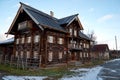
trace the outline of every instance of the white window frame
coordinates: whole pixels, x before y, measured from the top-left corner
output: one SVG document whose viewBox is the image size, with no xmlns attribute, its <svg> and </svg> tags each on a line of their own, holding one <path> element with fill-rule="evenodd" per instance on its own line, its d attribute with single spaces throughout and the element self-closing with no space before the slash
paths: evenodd
<svg viewBox="0 0 120 80">
<path fill-rule="evenodd" d="M 73 31 L 72 32 L 72 28 L 69 28 L 70 35 L 72 35 Z"/>
<path fill-rule="evenodd" d="M 16 44 L 19 44 L 20 39 L 18 37 L 16 40 Z"/>
<path fill-rule="evenodd" d="M 63 52 L 59 52 L 59 59 L 62 59 L 63 55 Z"/>
<path fill-rule="evenodd" d="M 31 43 L 31 36 L 30 36 L 28 37 L 27 38 L 27 43 Z"/>
<path fill-rule="evenodd" d="M 83 55 L 82 57 L 82 52 L 80 52 L 80 56 L 82 59 Z"/>
<path fill-rule="evenodd" d="M 26 53 L 26 57 L 29 58 L 30 58 L 30 51 L 27 51 Z"/>
<path fill-rule="evenodd" d="M 22 36 L 21 41 L 22 44 L 25 43 L 25 38 L 23 37 Z"/>
<path fill-rule="evenodd" d="M 47 39 L 49 43 L 53 43 L 54 41 L 54 37 L 52 36 L 48 36 L 48 39 Z"/>
<path fill-rule="evenodd" d="M 64 42 L 63 38 L 58 38 L 58 44 L 63 44 L 64 43 L 63 40 Z"/>
<path fill-rule="evenodd" d="M 77 30 L 74 30 L 74 36 L 77 36 Z"/>
<path fill-rule="evenodd" d="M 23 54 L 24 55 L 22 50 L 20 53 L 20 58 L 23 58 Z"/>
<path fill-rule="evenodd" d="M 40 35 L 35 35 L 34 38 L 34 42 L 36 43 L 40 41 Z"/>
<path fill-rule="evenodd" d="M 16 57 L 18 57 L 18 51 L 16 51 L 15 56 Z"/>
<path fill-rule="evenodd" d="M 34 57 L 33 55 L 34 59 L 38 59 L 38 52 L 36 51 L 34 51 Z"/>
<path fill-rule="evenodd" d="M 48 61 L 50 61 L 50 63 L 53 59 L 53 52 L 51 50 L 48 54 Z"/>
</svg>

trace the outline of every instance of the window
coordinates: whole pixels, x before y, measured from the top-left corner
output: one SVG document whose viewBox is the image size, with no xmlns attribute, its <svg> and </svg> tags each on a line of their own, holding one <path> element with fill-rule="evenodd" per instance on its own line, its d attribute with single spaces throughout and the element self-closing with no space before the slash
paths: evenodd
<svg viewBox="0 0 120 80">
<path fill-rule="evenodd" d="M 86 57 L 86 53 L 85 52 L 83 53 L 84 57 Z"/>
<path fill-rule="evenodd" d="M 34 42 L 37 43 L 35 42 L 39 42 L 40 38 L 39 34 L 38 36 L 37 34 L 34 38 Z"/>
<path fill-rule="evenodd" d="M 48 36 L 48 41 L 49 43 L 53 43 L 53 41 L 54 37 L 52 36 Z"/>
<path fill-rule="evenodd" d="M 31 43 L 31 37 L 27 37 L 27 43 Z"/>
<path fill-rule="evenodd" d="M 53 52 L 51 50 L 48 54 L 48 61 L 50 61 L 51 62 L 53 58 Z"/>
<path fill-rule="evenodd" d="M 25 38 L 23 36 L 22 39 L 21 43 L 24 43 L 25 42 Z"/>
<path fill-rule="evenodd" d="M 89 55 L 90 54 L 86 53 L 86 57 L 89 57 Z"/>
<path fill-rule="evenodd" d="M 26 57 L 29 58 L 30 58 L 30 51 L 27 51 L 27 53 Z"/>
<path fill-rule="evenodd" d="M 70 35 L 72 35 L 72 29 L 71 28 L 69 29 Z"/>
<path fill-rule="evenodd" d="M 18 51 L 16 51 L 15 56 L 16 57 L 18 57 Z"/>
<path fill-rule="evenodd" d="M 58 44 L 63 44 L 64 41 L 63 38 L 58 38 Z"/>
<path fill-rule="evenodd" d="M 27 25 L 27 21 L 23 21 L 25 22 L 22 22 L 18 24 L 18 30 L 20 30 L 24 29 Z"/>
<path fill-rule="evenodd" d="M 62 52 L 59 52 L 59 59 L 62 59 Z"/>
<path fill-rule="evenodd" d="M 82 59 L 82 52 L 80 52 L 80 56 Z"/>
<path fill-rule="evenodd" d="M 74 30 L 74 36 L 77 36 L 77 30 Z"/>
<path fill-rule="evenodd" d="M 86 48 L 89 48 L 89 44 L 86 44 Z"/>
<path fill-rule="evenodd" d="M 21 51 L 20 56 L 22 59 L 23 57 L 23 51 Z"/>
<path fill-rule="evenodd" d="M 19 44 L 19 39 L 16 39 L 16 44 Z"/>
<path fill-rule="evenodd" d="M 34 58 L 37 59 L 38 57 L 38 52 L 36 51 L 34 51 Z"/>
</svg>

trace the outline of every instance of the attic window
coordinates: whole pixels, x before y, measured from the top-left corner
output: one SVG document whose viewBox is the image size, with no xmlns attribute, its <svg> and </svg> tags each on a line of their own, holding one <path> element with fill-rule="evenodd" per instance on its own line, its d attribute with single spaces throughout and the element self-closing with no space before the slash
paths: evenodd
<svg viewBox="0 0 120 80">
<path fill-rule="evenodd" d="M 18 24 L 18 30 L 24 30 L 32 27 L 32 21 L 25 21 Z"/>
</svg>

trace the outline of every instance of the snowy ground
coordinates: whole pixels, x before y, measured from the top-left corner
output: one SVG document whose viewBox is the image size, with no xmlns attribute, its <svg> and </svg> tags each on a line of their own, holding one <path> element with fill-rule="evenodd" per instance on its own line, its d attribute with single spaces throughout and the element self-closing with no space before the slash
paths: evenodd
<svg viewBox="0 0 120 80">
<path fill-rule="evenodd" d="M 60 79 L 58 80 L 107 80 L 104 78 L 103 77 L 107 76 L 105 77 L 109 77 L 109 75 L 106 75 L 105 70 L 108 71 L 109 71 L 109 74 L 111 72 L 110 76 L 112 74 L 112 75 L 115 74 L 115 76 L 111 76 L 112 77 L 116 77 L 116 74 L 117 76 L 118 74 L 117 78 L 119 78 L 119 75 L 118 73 L 120 72 L 117 68 L 119 68 L 120 64 L 120 59 L 113 59 L 115 60 L 111 60 L 107 62 L 104 64 L 102 65 L 104 66 L 99 66 L 91 68 L 82 68 L 74 70 L 70 70 L 76 72 L 76 74 L 68 76 L 66 75 L 64 76 Z M 38 77 L 34 76 L 5 76 L 4 75 L 3 80 L 42 80 L 46 78 L 48 77 L 46 76 L 36 76 Z M 111 79 L 106 79 L 109 80 L 113 80 L 113 78 Z M 99 73 L 99 77 L 98 75 Z M 120 80 L 120 79 L 117 79 L 119 80 Z"/>
<path fill-rule="evenodd" d="M 97 75 L 102 68 L 103 67 L 97 66 L 99 67 L 90 68 L 92 69 L 88 68 L 83 68 L 75 70 L 70 70 L 73 71 L 77 73 L 78 73 L 78 74 L 70 76 L 67 76 L 60 79 L 61 80 L 103 80 L 97 76 Z M 39 77 L 31 76 L 6 76 L 2 78 L 4 79 L 2 80 L 42 80 L 46 78 L 48 77 L 43 77 L 37 76 Z"/>
<path fill-rule="evenodd" d="M 98 74 L 102 68 L 103 67 L 98 66 L 98 67 L 91 68 L 91 69 L 86 68 L 74 70 L 71 71 L 79 72 L 79 74 L 75 76 L 74 74 L 74 76 L 66 77 L 65 77 L 60 80 L 102 80 L 99 76 L 98 78 Z"/>
</svg>

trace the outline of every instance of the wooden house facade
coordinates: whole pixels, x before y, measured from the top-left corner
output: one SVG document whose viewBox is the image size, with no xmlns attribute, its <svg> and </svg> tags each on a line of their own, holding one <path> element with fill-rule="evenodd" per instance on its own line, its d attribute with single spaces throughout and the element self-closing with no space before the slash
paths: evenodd
<svg viewBox="0 0 120 80">
<path fill-rule="evenodd" d="M 13 50 L 14 38 L 11 38 L 0 42 L 0 63 L 7 63 L 7 64 L 11 61 L 11 57 L 13 53 Z"/>
<path fill-rule="evenodd" d="M 20 3 L 21 5 L 7 33 L 8 34 L 10 34 L 14 35 L 15 39 L 14 43 L 13 54 L 12 59 L 13 63 L 22 64 L 29 66 L 31 66 L 46 67 L 47 65 L 63 63 L 67 63 L 72 61 L 76 61 L 83 62 L 88 61 L 90 58 L 90 40 L 86 35 L 82 33 L 83 28 L 77 14 L 69 16 L 64 18 L 58 19 L 52 16 L 42 12 L 38 10 L 23 3 Z"/>
<path fill-rule="evenodd" d="M 108 60 L 109 58 L 109 48 L 107 44 L 97 44 L 93 46 L 91 50 L 91 58 L 94 59 L 104 60 Z"/>
</svg>

